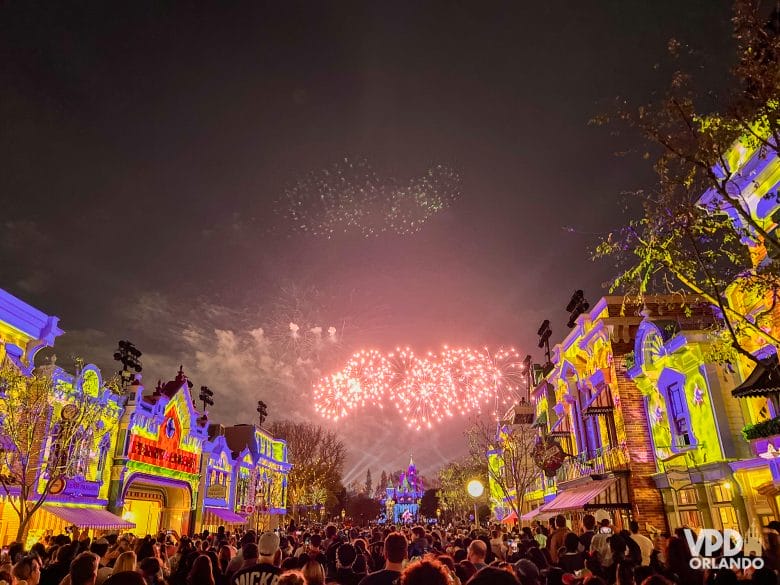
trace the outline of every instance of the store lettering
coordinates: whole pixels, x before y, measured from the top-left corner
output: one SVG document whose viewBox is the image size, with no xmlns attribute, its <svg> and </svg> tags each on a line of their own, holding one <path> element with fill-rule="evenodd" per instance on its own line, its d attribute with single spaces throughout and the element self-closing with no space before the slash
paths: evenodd
<svg viewBox="0 0 780 585">
<path fill-rule="evenodd" d="M 162 467 L 173 469 L 182 470 L 191 473 L 196 473 L 198 468 L 198 463 L 196 455 L 179 450 L 173 451 L 168 451 L 152 442 L 136 436 L 133 439 L 130 451 L 130 459 L 150 463 Z"/>
</svg>

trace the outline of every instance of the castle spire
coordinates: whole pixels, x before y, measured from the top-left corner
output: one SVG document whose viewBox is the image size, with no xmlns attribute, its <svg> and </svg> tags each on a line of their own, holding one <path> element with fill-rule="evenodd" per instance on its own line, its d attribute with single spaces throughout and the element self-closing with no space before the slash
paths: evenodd
<svg viewBox="0 0 780 585">
<path fill-rule="evenodd" d="M 410 468 L 414 467 L 413 455 L 411 453 L 410 456 L 410 462 L 409 466 Z"/>
</svg>

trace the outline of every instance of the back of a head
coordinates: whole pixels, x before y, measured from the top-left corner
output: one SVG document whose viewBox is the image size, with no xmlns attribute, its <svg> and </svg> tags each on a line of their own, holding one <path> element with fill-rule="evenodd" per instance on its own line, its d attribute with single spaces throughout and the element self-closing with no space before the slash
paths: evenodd
<svg viewBox="0 0 780 585">
<path fill-rule="evenodd" d="M 491 566 L 485 567 L 476 573 L 468 582 L 469 585 L 519 585 L 519 581 L 517 579 L 511 572 Z"/>
<path fill-rule="evenodd" d="M 146 585 L 145 581 L 141 574 L 135 571 L 123 571 L 119 572 L 114 572 L 104 583 L 104 585 Z"/>
<path fill-rule="evenodd" d="M 28 581 L 31 579 L 34 567 L 33 566 L 34 560 L 30 557 L 24 557 L 12 567 L 11 571 L 13 576 L 16 580 L 21 580 Z"/>
<path fill-rule="evenodd" d="M 334 525 L 330 524 L 326 527 L 325 531 L 325 535 L 327 539 L 333 539 L 333 538 L 338 532 L 338 528 Z"/>
<path fill-rule="evenodd" d="M 567 551 L 572 553 L 577 551 L 580 543 L 578 537 L 575 533 L 571 532 L 566 534 L 564 541 L 564 545 Z"/>
<path fill-rule="evenodd" d="M 69 564 L 73 557 L 77 549 L 77 547 L 72 544 L 66 544 L 61 546 L 58 550 L 57 555 L 57 561 L 61 563 Z"/>
<path fill-rule="evenodd" d="M 99 559 L 96 555 L 90 552 L 83 552 L 76 557 L 71 564 L 69 574 L 70 575 L 71 585 L 89 585 L 94 584 L 97 573 L 98 563 Z"/>
<path fill-rule="evenodd" d="M 141 560 L 138 564 L 138 568 L 146 575 L 157 575 L 161 571 L 161 567 L 160 563 L 158 559 L 154 557 L 148 557 Z"/>
<path fill-rule="evenodd" d="M 639 531 L 639 525 L 637 521 L 632 520 L 629 524 L 629 528 L 631 533 L 636 535 Z"/>
<path fill-rule="evenodd" d="M 302 567 L 302 573 L 306 581 L 306 585 L 324 585 L 325 581 L 325 574 L 322 566 L 317 560 L 310 560 Z"/>
<path fill-rule="evenodd" d="M 484 559 L 487 554 L 487 547 L 483 541 L 479 540 L 474 540 L 469 544 L 468 549 L 468 553 L 478 558 Z"/>
<path fill-rule="evenodd" d="M 565 528 L 566 526 L 566 520 L 564 516 L 560 514 L 555 517 L 555 524 L 557 528 Z"/>
<path fill-rule="evenodd" d="M 129 571 L 135 571 L 136 569 L 137 559 L 134 551 L 127 551 L 120 554 L 117 558 L 114 564 L 114 571 L 118 572 Z"/>
<path fill-rule="evenodd" d="M 259 555 L 259 550 L 257 544 L 253 543 L 247 543 L 242 546 L 242 554 L 244 561 L 257 560 Z"/>
<path fill-rule="evenodd" d="M 401 575 L 400 581 L 401 585 L 449 585 L 450 581 L 449 574 L 445 566 L 435 560 L 421 560 L 413 563 L 407 566 Z"/>
<path fill-rule="evenodd" d="M 275 585 L 307 585 L 307 584 L 301 572 L 297 571 L 287 571 L 281 575 Z"/>
<path fill-rule="evenodd" d="M 393 532 L 385 538 L 384 545 L 384 555 L 388 562 L 395 563 L 400 563 L 407 559 L 408 553 L 408 543 L 406 538 L 401 532 Z"/>
<path fill-rule="evenodd" d="M 320 548 L 322 544 L 322 536 L 318 534 L 316 534 L 311 536 L 310 541 L 311 546 L 315 547 L 316 548 Z"/>
<path fill-rule="evenodd" d="M 104 557 L 108 550 L 109 545 L 107 540 L 103 539 L 99 539 L 92 542 L 89 550 L 94 553 L 99 557 Z"/>
<path fill-rule="evenodd" d="M 594 530 L 596 522 L 595 517 L 591 514 L 586 514 L 582 520 L 583 525 L 586 530 Z"/>
<path fill-rule="evenodd" d="M 355 561 L 357 554 L 355 547 L 348 543 L 346 543 L 339 546 L 336 556 L 338 566 L 346 568 L 352 566 Z"/>
</svg>

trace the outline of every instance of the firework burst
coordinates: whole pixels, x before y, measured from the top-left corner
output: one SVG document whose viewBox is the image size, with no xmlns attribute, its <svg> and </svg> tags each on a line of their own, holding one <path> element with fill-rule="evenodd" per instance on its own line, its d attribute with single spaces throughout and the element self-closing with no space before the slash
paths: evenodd
<svg viewBox="0 0 780 585">
<path fill-rule="evenodd" d="M 314 388 L 315 409 L 323 416 L 337 420 L 361 407 L 372 406 L 382 407 L 384 400 L 392 403 L 411 429 L 422 430 L 456 415 L 466 415 L 488 409 L 497 417 L 520 397 L 520 390 L 525 384 L 526 371 L 517 351 L 511 348 L 500 348 L 495 351 L 445 347 L 440 354 L 429 353 L 423 357 L 417 356 L 410 348 L 399 348 L 385 356 L 374 350 L 357 352 L 342 370 L 321 380 Z"/>
<path fill-rule="evenodd" d="M 461 177 L 450 167 L 438 165 L 427 170 L 424 174 L 405 183 L 392 178 L 381 178 L 365 159 L 345 159 L 326 168 L 308 174 L 287 189 L 277 203 L 277 213 L 287 220 L 292 231 L 330 238 L 338 234 L 357 234 L 367 238 L 388 232 L 404 235 L 416 233 L 435 215 L 451 206 L 460 196 Z"/>
</svg>

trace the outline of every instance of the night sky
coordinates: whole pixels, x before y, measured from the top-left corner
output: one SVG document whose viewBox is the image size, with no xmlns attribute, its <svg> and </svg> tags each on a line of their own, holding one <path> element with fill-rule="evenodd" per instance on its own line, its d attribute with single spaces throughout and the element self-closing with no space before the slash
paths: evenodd
<svg viewBox="0 0 780 585">
<path fill-rule="evenodd" d="M 594 303 L 614 268 L 588 260 L 596 236 L 626 220 L 621 210 L 621 190 L 652 187 L 652 169 L 638 156 L 615 157 L 614 152 L 642 149 L 637 137 L 587 125 L 592 116 L 612 109 L 616 95 L 643 102 L 664 86 L 669 72 L 661 66 L 669 38 L 684 40 L 697 52 L 700 87 L 719 91 L 726 85 L 731 53 L 728 3 L 708 0 L 584 2 L 256 2 L 192 6 L 164 2 L 94 3 L 10 2 L 0 7 L 0 286 L 60 319 L 66 334 L 57 343 L 58 364 L 69 367 L 75 354 L 111 372 L 117 339 L 130 338 L 144 353 L 144 383 L 173 378 L 180 362 L 197 387 L 209 384 L 217 401 L 211 418 L 228 424 L 251 421 L 257 399 L 267 401 L 271 418 L 313 418 L 308 378 L 333 369 L 354 349 L 408 345 L 420 351 L 451 345 L 511 345 L 540 359 L 534 337 L 541 319 L 551 319 L 554 342 L 566 335 L 564 306 L 577 287 Z M 462 197 L 412 235 L 338 236 L 328 240 L 289 231 L 279 213 L 279 197 L 296 179 L 345 158 L 366 158 L 378 172 L 405 181 L 440 163 L 456 168 L 463 178 Z M 402 467 L 412 451 L 423 475 L 465 450 L 462 419 L 425 433 L 411 432 L 390 412 L 368 412 L 335 425 L 350 448 L 347 479 Z M 286 338 L 292 320 L 307 326 L 338 326 L 341 343 L 325 352 L 307 353 Z M 250 332 L 260 327 L 274 347 L 257 348 Z"/>
</svg>

